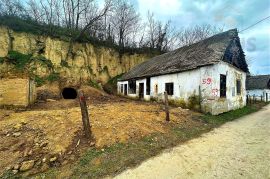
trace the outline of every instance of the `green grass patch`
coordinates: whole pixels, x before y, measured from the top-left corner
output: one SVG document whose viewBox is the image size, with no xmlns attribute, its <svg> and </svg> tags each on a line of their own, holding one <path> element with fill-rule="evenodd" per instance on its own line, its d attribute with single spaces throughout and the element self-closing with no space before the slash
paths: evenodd
<svg viewBox="0 0 270 179">
<path fill-rule="evenodd" d="M 61 78 L 60 77 L 59 73 L 56 73 L 54 72 L 52 73 L 48 76 L 46 78 L 47 81 L 52 82 L 57 81 Z"/>
<path fill-rule="evenodd" d="M 267 104 L 268 103 L 258 103 L 256 104 L 248 105 L 240 109 L 235 110 L 220 114 L 215 116 L 210 114 L 204 115 L 202 116 L 202 120 L 210 124 L 219 126 L 220 125 L 226 122 L 231 121 L 235 119 L 239 118 L 246 115 L 257 111 Z"/>
<path fill-rule="evenodd" d="M 47 59 L 43 56 L 42 55 L 38 55 L 38 56 L 34 58 L 36 60 L 40 62 L 42 63 L 40 64 L 42 64 L 50 69 L 53 69 L 53 65 L 51 61 L 52 60 Z"/>
<path fill-rule="evenodd" d="M 32 54 L 23 54 L 19 52 L 15 51 L 9 51 L 7 56 L 10 63 L 14 64 L 16 69 L 20 71 L 24 70 L 26 65 L 30 63 L 32 59 Z"/>
</svg>

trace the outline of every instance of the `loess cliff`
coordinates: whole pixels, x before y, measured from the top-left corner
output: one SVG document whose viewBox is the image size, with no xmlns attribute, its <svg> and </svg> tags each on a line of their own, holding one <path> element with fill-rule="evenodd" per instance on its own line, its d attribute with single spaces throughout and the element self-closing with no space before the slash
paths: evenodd
<svg viewBox="0 0 270 179">
<path fill-rule="evenodd" d="M 111 79 L 126 72 L 136 65 L 148 59 L 151 56 L 144 54 L 125 54 L 120 56 L 116 50 L 104 47 L 97 47 L 89 43 L 70 43 L 70 42 L 47 36 L 42 36 L 21 32 L 16 32 L 6 27 L 0 26 L 0 73 L 2 76 L 16 71 L 22 71 L 28 74 L 36 80 L 38 86 L 47 86 L 51 83 L 57 83 L 60 89 L 66 86 L 76 86 L 96 84 L 103 85 L 107 83 Z"/>
</svg>

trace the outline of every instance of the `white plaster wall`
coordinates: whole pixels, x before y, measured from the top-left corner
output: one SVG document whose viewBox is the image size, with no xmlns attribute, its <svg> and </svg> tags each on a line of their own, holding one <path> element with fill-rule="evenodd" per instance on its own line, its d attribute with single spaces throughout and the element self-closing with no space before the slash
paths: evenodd
<svg viewBox="0 0 270 179">
<path fill-rule="evenodd" d="M 217 64 L 213 66 L 212 71 L 211 84 L 211 88 L 206 89 L 204 85 L 202 85 L 202 100 L 203 98 L 202 105 L 202 110 L 206 112 L 209 112 L 215 115 L 215 114 L 219 114 L 227 111 L 237 109 L 245 106 L 246 104 L 246 89 L 245 85 L 246 77 L 246 73 L 229 64 L 225 62 L 222 61 Z M 226 75 L 226 98 L 220 97 L 220 74 L 222 74 Z M 241 93 L 237 95 L 236 88 L 236 81 L 238 78 L 241 82 Z M 202 75 L 202 78 L 205 78 L 207 76 Z"/>
<path fill-rule="evenodd" d="M 165 89 L 165 83 L 174 83 L 174 94 L 170 96 L 169 94 L 169 99 L 182 99 L 187 100 L 189 96 L 193 94 L 198 95 L 199 93 L 200 76 L 202 68 L 194 70 L 173 74 L 169 74 L 160 76 L 156 76 L 151 78 L 151 86 L 150 95 L 154 97 L 159 99 L 163 99 L 164 95 L 163 96 Z M 156 84 L 158 87 L 158 91 L 156 94 L 155 89 Z"/>
<path fill-rule="evenodd" d="M 169 99 L 178 100 L 184 100 L 188 103 L 188 98 L 193 95 L 199 96 L 201 93 L 201 107 L 204 112 L 209 112 L 214 115 L 222 113 L 231 110 L 240 108 L 246 105 L 246 86 L 245 88 L 246 73 L 225 62 L 220 62 L 214 65 L 206 66 L 196 69 L 184 72 L 172 74 L 168 74 L 159 76 L 151 77 L 150 88 L 150 95 L 146 95 L 146 78 L 142 79 L 136 80 L 136 95 L 127 94 L 131 97 L 139 97 L 139 83 L 144 83 L 144 88 L 145 100 L 149 100 L 151 97 L 159 99 L 164 99 L 165 83 L 174 82 L 174 94 L 168 97 Z M 220 98 L 220 74 L 226 75 L 226 98 Z M 241 80 L 241 94 L 237 95 L 236 92 L 236 79 Z M 127 81 L 118 82 L 118 85 L 128 83 Z M 155 91 L 155 88 L 157 84 L 158 88 L 157 94 Z M 233 90 L 235 91 L 235 95 L 233 95 Z M 118 87 L 120 91 L 120 86 L 118 86 Z"/>
<path fill-rule="evenodd" d="M 256 99 L 261 100 L 261 96 L 263 97 L 263 101 L 270 101 L 270 89 L 256 89 L 252 90 L 247 90 L 247 94 L 251 96 L 253 99 L 254 94 L 256 98 Z M 267 100 L 266 97 L 266 93 L 267 95 Z"/>
</svg>

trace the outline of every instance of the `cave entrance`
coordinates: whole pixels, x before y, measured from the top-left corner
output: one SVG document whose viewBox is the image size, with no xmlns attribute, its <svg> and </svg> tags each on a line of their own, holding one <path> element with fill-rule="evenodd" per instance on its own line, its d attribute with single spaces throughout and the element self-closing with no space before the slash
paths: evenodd
<svg viewBox="0 0 270 179">
<path fill-rule="evenodd" d="M 77 93 L 76 89 L 72 88 L 64 88 L 62 91 L 62 97 L 65 99 L 76 99 L 77 97 Z"/>
</svg>

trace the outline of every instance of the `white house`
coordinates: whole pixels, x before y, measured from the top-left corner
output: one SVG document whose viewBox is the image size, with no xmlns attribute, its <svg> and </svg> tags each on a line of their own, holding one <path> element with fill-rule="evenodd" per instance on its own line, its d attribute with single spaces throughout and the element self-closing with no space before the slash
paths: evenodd
<svg viewBox="0 0 270 179">
<path fill-rule="evenodd" d="M 178 104 L 185 104 L 194 103 L 194 99 L 198 99 L 198 105 L 203 112 L 208 112 L 215 115 L 231 110 L 240 108 L 246 105 L 246 91 L 245 87 L 246 75 L 248 69 L 238 35 L 237 30 L 233 29 L 216 35 L 191 45 L 182 47 L 173 51 L 155 57 L 143 63 L 138 65 L 122 76 L 118 83 L 118 93 L 130 97 L 139 98 L 147 100 L 154 99 L 161 100 L 164 96 L 164 91 L 167 91 L 170 100 Z"/>
<path fill-rule="evenodd" d="M 256 76 L 251 76 L 247 77 L 246 86 L 247 84 L 247 94 L 256 98 L 260 100 L 262 98 L 263 101 L 270 101 L 270 75 L 260 75 Z"/>
</svg>

